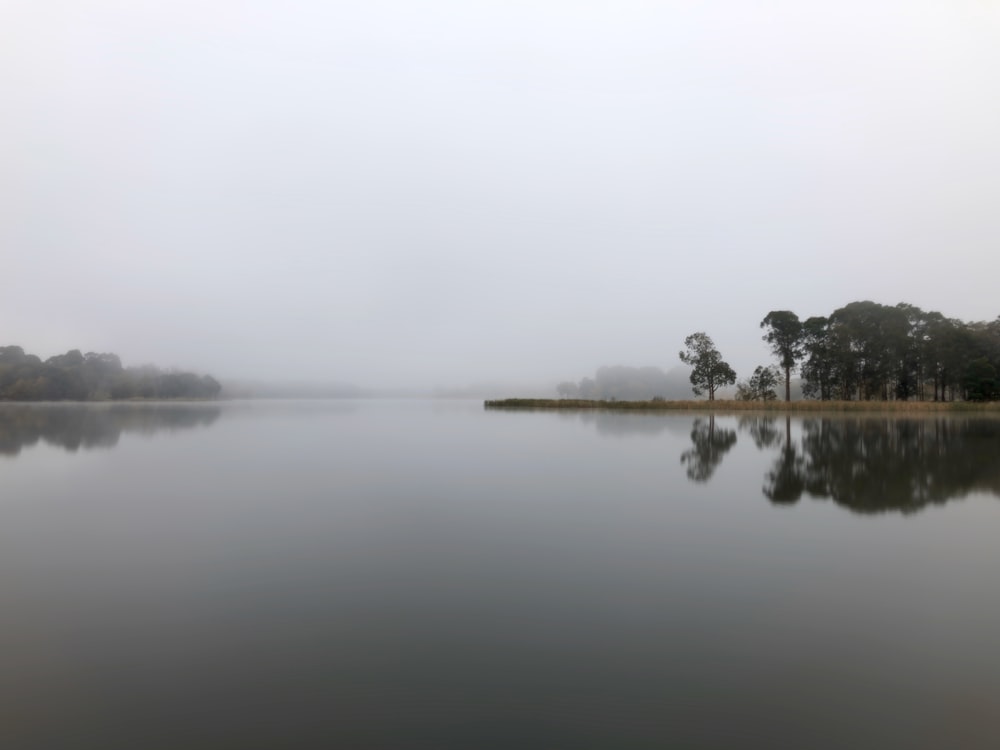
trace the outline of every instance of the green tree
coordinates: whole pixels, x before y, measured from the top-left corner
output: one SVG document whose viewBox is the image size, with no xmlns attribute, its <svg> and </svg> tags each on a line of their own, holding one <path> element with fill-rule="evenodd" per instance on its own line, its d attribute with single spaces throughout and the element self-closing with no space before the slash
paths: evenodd
<svg viewBox="0 0 1000 750">
<path fill-rule="evenodd" d="M 815 316 L 807 319 L 803 324 L 803 346 L 806 358 L 801 368 L 803 395 L 808 398 L 817 398 L 821 400 L 829 400 L 832 396 L 834 377 L 834 371 L 831 353 L 831 338 L 828 319 L 821 316 Z"/>
<path fill-rule="evenodd" d="M 737 398 L 741 400 L 754 401 L 772 401 L 777 399 L 776 388 L 780 374 L 775 366 L 757 366 L 748 381 L 742 381 L 737 384 Z"/>
<path fill-rule="evenodd" d="M 790 311 L 770 311 L 760 324 L 760 328 L 767 328 L 767 333 L 763 336 L 763 340 L 770 344 L 772 352 L 778 359 L 779 363 L 785 374 L 785 400 L 790 402 L 790 373 L 804 353 L 802 345 L 803 329 L 802 324 L 796 314 Z"/>
<path fill-rule="evenodd" d="M 923 399 L 929 396 L 935 400 L 989 400 L 1000 394 L 1000 381 L 994 386 L 993 372 L 1000 373 L 1000 318 L 987 322 L 967 322 L 947 318 L 939 312 L 927 312 L 907 303 L 888 306 L 868 301 L 850 303 L 834 311 L 828 318 L 814 317 L 803 322 L 801 342 L 804 358 L 800 365 L 804 394 L 807 398 L 834 399 Z"/>
<path fill-rule="evenodd" d="M 709 401 L 714 400 L 717 388 L 735 383 L 736 374 L 727 362 L 723 361 L 711 338 L 705 332 L 697 332 L 685 338 L 686 351 L 679 352 L 679 357 L 683 363 L 692 366 L 690 380 L 694 394 L 699 395 L 707 391 Z"/>
<path fill-rule="evenodd" d="M 924 360 L 924 351 L 927 334 L 927 314 L 918 307 L 907 303 L 898 303 L 895 308 L 905 317 L 904 329 L 902 333 L 903 339 L 897 351 L 897 371 L 895 387 L 895 397 L 900 400 L 907 400 L 911 398 L 923 400 Z"/>
<path fill-rule="evenodd" d="M 966 400 L 973 401 L 987 401 L 996 400 L 998 393 L 997 369 L 984 356 L 970 362 L 965 371 L 963 382 Z"/>
</svg>

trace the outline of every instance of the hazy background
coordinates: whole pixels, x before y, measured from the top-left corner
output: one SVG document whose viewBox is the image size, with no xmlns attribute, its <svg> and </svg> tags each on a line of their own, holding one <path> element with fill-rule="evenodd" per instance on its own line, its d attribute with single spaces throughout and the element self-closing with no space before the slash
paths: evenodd
<svg viewBox="0 0 1000 750">
<path fill-rule="evenodd" d="M 128 365 L 147 361 L 230 377 L 334 379 L 372 386 L 459 385 L 482 380 L 537 383 L 588 376 L 601 364 L 675 366 L 685 335 L 705 329 L 741 377 L 769 358 L 757 323 L 771 309 L 791 309 L 806 318 L 864 298 L 891 305 L 902 300 L 970 321 L 997 317 L 1000 262 L 1000 4 L 984 0 L 821 2 L 372 1 L 7 0 L 0 7 L 0 343 L 17 344 L 44 358 L 71 348 L 117 352 Z"/>
</svg>

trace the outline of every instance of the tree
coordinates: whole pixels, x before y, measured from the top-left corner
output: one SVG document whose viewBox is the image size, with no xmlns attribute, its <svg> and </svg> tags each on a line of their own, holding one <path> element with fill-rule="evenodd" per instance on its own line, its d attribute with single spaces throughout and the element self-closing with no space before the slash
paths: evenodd
<svg viewBox="0 0 1000 750">
<path fill-rule="evenodd" d="M 753 401 L 757 400 L 766 401 L 777 400 L 777 394 L 775 390 L 778 383 L 779 372 L 777 367 L 758 366 L 747 381 L 742 381 L 737 384 L 737 400 Z"/>
<path fill-rule="evenodd" d="M 770 311 L 760 324 L 760 328 L 768 328 L 767 333 L 763 336 L 763 340 L 770 344 L 772 353 L 779 359 L 779 363 L 785 374 L 785 400 L 790 402 L 790 373 L 804 353 L 802 344 L 803 330 L 802 324 L 796 314 L 790 311 Z"/>
<path fill-rule="evenodd" d="M 834 311 L 828 318 L 814 317 L 802 322 L 800 343 L 801 353 L 800 368 L 804 397 L 809 398 L 853 400 L 924 399 L 929 395 L 935 400 L 990 400 L 1000 395 L 1000 317 L 993 321 L 969 322 L 947 318 L 939 312 L 926 312 L 908 303 L 887 306 L 868 301 L 850 303 Z"/>
<path fill-rule="evenodd" d="M 963 380 L 963 386 L 965 390 L 965 399 L 971 401 L 987 401 L 994 400 L 997 396 L 998 389 L 997 370 L 984 356 L 969 363 L 966 369 Z"/>
<path fill-rule="evenodd" d="M 801 367 L 803 395 L 807 398 L 817 398 L 821 400 L 829 400 L 832 396 L 834 377 L 834 368 L 831 353 L 832 344 L 828 318 L 815 316 L 807 319 L 803 324 L 803 348 L 807 358 Z"/>
<path fill-rule="evenodd" d="M 891 393 L 899 398 L 900 391 L 907 398 L 911 389 L 903 364 L 909 356 L 911 345 L 909 316 L 905 308 L 885 306 L 871 301 L 852 302 L 834 311 L 829 318 L 829 329 L 833 345 L 831 351 L 839 377 L 840 389 L 839 397 L 843 399 L 873 400 L 888 400 Z"/>
<path fill-rule="evenodd" d="M 699 395 L 707 391 L 709 401 L 714 400 L 716 391 L 719 387 L 735 383 L 736 375 L 732 368 L 722 359 L 711 338 L 705 332 L 697 332 L 685 338 L 686 351 L 679 352 L 679 357 L 683 363 L 692 366 L 690 380 L 694 394 Z"/>
<path fill-rule="evenodd" d="M 20 364 L 24 361 L 26 356 L 21 346 L 4 346 L 0 348 L 0 365 L 7 364 L 13 365 Z"/>
<path fill-rule="evenodd" d="M 758 399 L 764 401 L 772 401 L 777 400 L 776 388 L 780 374 L 777 368 L 773 367 L 758 366 L 750 378 L 749 382 L 752 389 Z M 788 385 L 786 377 L 786 401 L 788 400 L 787 387 Z"/>
</svg>

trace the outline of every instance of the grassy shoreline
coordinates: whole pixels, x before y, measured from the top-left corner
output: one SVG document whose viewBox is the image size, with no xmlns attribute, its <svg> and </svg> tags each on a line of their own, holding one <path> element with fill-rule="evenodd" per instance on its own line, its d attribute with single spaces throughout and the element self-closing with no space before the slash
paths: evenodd
<svg viewBox="0 0 1000 750">
<path fill-rule="evenodd" d="M 545 399 L 510 398 L 483 402 L 486 409 L 541 409 L 643 411 L 696 411 L 737 412 L 760 411 L 783 413 L 824 412 L 889 412 L 893 413 L 936 412 L 953 413 L 984 412 L 1000 414 L 1000 402 L 977 403 L 973 402 L 883 401 L 822 401 L 804 400 L 788 402 L 780 401 L 763 402 L 756 401 L 717 400 L 713 401 L 699 400 L 613 401 L 577 399 Z"/>
</svg>

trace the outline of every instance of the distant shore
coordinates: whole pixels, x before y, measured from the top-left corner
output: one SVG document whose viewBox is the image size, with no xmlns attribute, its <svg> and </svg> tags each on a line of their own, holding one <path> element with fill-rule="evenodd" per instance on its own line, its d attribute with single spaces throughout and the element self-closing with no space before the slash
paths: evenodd
<svg viewBox="0 0 1000 750">
<path fill-rule="evenodd" d="M 823 412 L 827 411 L 860 412 L 1000 412 L 1000 402 L 937 401 L 837 401 L 803 400 L 787 402 L 783 401 L 695 400 L 665 400 L 631 401 L 571 399 L 543 399 L 510 398 L 483 402 L 486 409 L 555 409 L 578 410 L 663 411 L 697 411 L 738 412 L 757 411 L 780 412 Z"/>
</svg>

